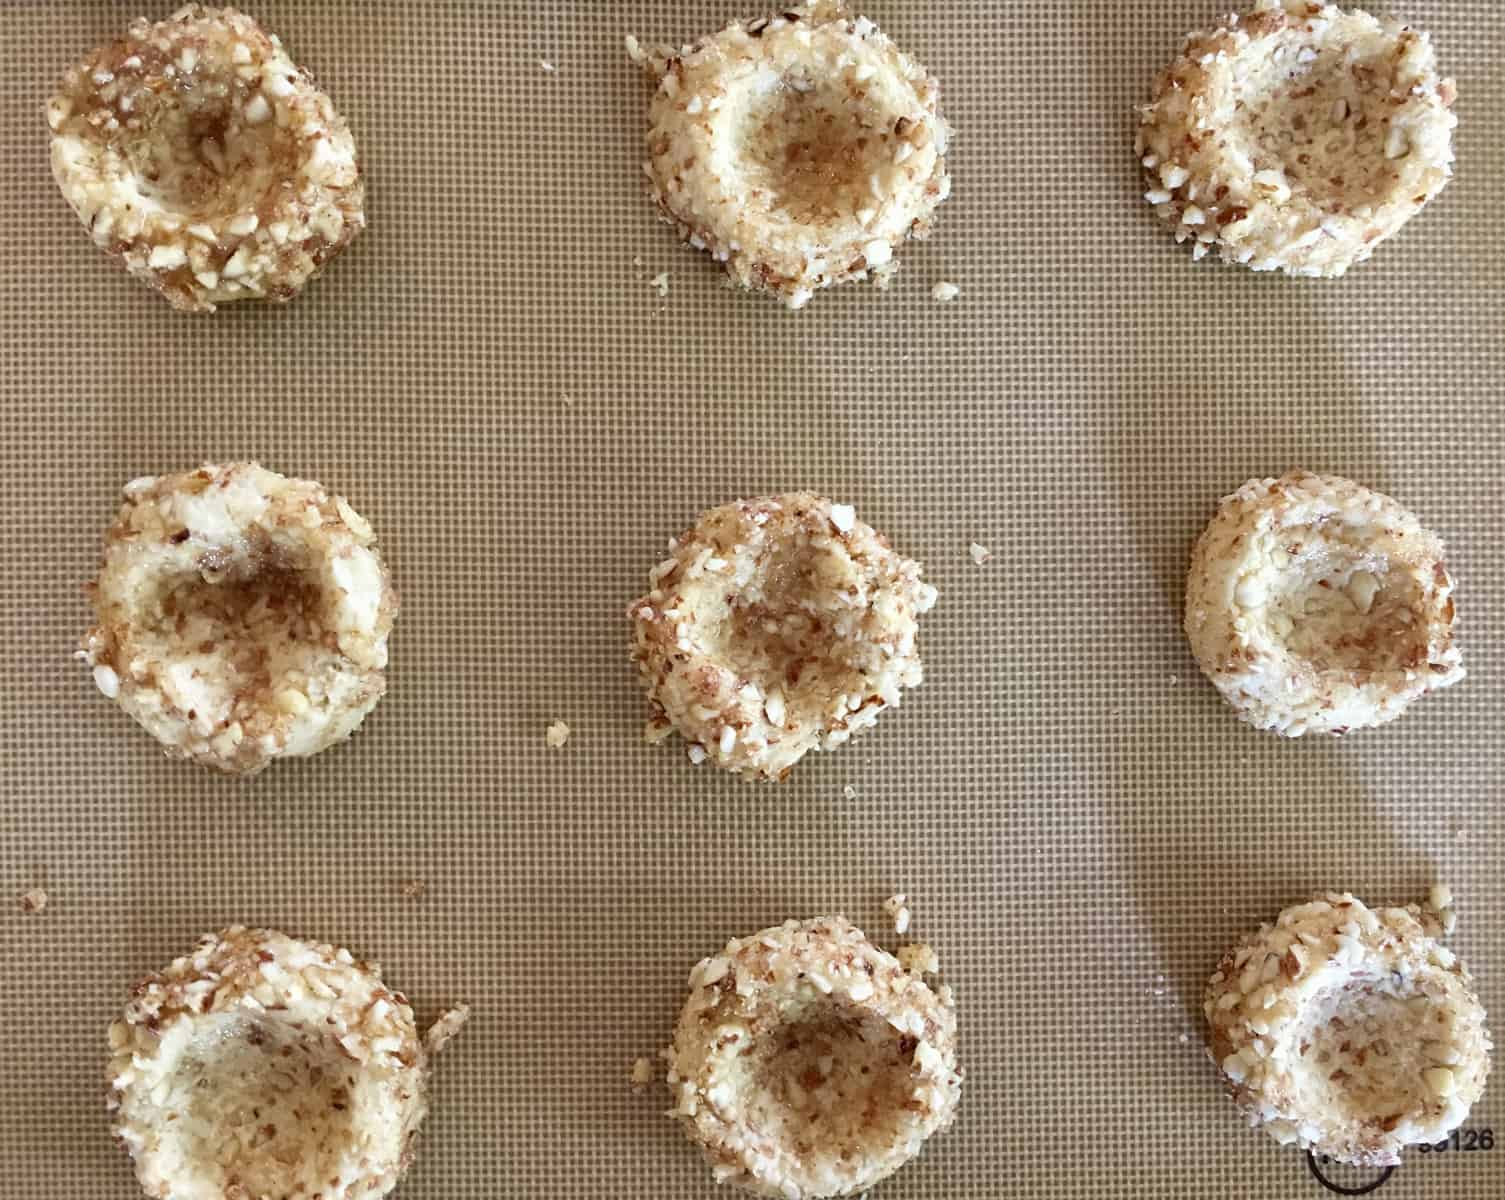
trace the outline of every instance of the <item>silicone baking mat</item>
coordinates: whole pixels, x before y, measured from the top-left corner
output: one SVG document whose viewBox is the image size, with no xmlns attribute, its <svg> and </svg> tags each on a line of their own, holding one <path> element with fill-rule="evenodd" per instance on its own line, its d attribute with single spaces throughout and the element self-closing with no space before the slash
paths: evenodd
<svg viewBox="0 0 1505 1200">
<path fill-rule="evenodd" d="M 373 955 L 427 1017 L 463 998 L 476 1015 L 444 1059 L 406 1199 L 712 1196 L 708 1171 L 663 1112 L 667 1095 L 632 1093 L 628 1065 L 665 1044 L 691 964 L 729 938 L 790 917 L 842 911 L 891 946 L 880 901 L 904 890 L 959 999 L 966 1084 L 957 1125 L 877 1193 L 888 1200 L 1079 1196 L 1321 1197 L 1304 1157 L 1243 1129 L 1201 1047 L 1200 987 L 1228 943 L 1288 903 L 1329 887 L 1400 903 L 1445 879 L 1460 900 L 1459 949 L 1499 1027 L 1505 1023 L 1501 739 L 1505 639 L 1501 387 L 1505 362 L 1505 11 L 1493 0 L 1407 0 L 1458 83 L 1457 178 L 1436 204 L 1344 281 L 1302 282 L 1188 261 L 1141 201 L 1131 111 L 1182 37 L 1224 11 L 1210 0 L 870 3 L 863 9 L 937 74 L 955 131 L 954 188 L 934 239 L 907 248 L 892 291 L 846 286 L 797 313 L 726 289 L 708 259 L 679 246 L 639 191 L 647 90 L 621 38 L 683 41 L 740 14 L 740 3 L 263 3 L 253 10 L 324 83 L 355 129 L 369 179 L 371 229 L 295 304 L 182 317 L 110 266 L 89 243 L 50 179 L 41 104 L 70 59 L 123 30 L 139 4 L 8 3 L 0 23 L 0 461 L 9 508 L 0 537 L 3 885 L 49 893 L 44 913 L 0 917 L 0 1195 L 120 1200 L 139 1194 L 102 1114 L 104 1028 L 133 981 L 224 923 L 266 923 Z M 240 784 L 165 759 L 69 659 L 89 616 L 81 593 L 126 479 L 236 457 L 326 482 L 374 523 L 403 593 L 387 698 L 351 743 Z M 926 567 L 942 598 L 921 633 L 928 681 L 864 740 L 806 761 L 784 787 L 751 787 L 639 738 L 645 707 L 626 659 L 624 611 L 672 535 L 717 501 L 798 487 L 842 498 Z M 1381 731 L 1290 744 L 1240 725 L 1196 671 L 1178 624 L 1188 547 L 1221 496 L 1243 481 L 1298 465 L 1354 477 L 1399 498 L 1448 540 L 1469 678 Z M 1410 1154 L 1381 1196 L 1495 1200 L 1505 1187 L 1505 1084 L 1497 1078 L 1465 1128 L 1497 1149 Z M 575 731 L 561 752 L 543 738 L 556 718 Z M 941 279 L 962 287 L 954 304 L 930 299 Z"/>
</svg>

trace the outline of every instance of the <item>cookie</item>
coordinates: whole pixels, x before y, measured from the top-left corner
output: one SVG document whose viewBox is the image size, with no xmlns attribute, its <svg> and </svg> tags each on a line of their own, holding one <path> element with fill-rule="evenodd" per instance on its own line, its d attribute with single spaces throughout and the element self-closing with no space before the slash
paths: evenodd
<svg viewBox="0 0 1505 1200">
<path fill-rule="evenodd" d="M 307 1196 L 335 1200 L 385 1196 L 412 1162 L 415 1133 L 426 1113 L 429 1054 L 405 997 L 382 984 L 379 966 L 358 960 L 343 948 L 299 941 L 275 931 L 235 927 L 204 937 L 194 951 L 135 985 L 123 1015 L 110 1026 L 109 1106 L 116 1138 L 133 1159 L 139 1181 L 147 1196 L 189 1200 Z"/>
<path fill-rule="evenodd" d="M 703 1151 L 717 1181 L 785 1200 L 856 1195 L 892 1174 L 918 1154 L 928 1138 L 953 1122 L 960 1096 L 961 1077 L 956 1067 L 956 1019 L 953 1007 L 840 916 L 780 925 L 730 942 L 720 954 L 700 961 L 689 976 L 689 992 L 668 1053 L 668 1083 L 675 1096 L 673 1114 Z"/>
<path fill-rule="evenodd" d="M 1192 242 L 1194 259 L 1215 250 L 1222 259 L 1261 271 L 1280 270 L 1298 276 L 1337 277 L 1368 257 L 1444 188 L 1452 174 L 1455 84 L 1439 77 L 1429 36 L 1396 21 L 1306 0 L 1259 0 L 1253 11 L 1211 31 L 1189 34 L 1178 58 L 1156 79 L 1136 142 L 1148 185 L 1145 197 L 1180 242 Z"/>
<path fill-rule="evenodd" d="M 800 308 L 820 289 L 859 278 L 885 285 L 897 265 L 895 250 L 907 239 L 927 236 L 951 185 L 944 161 L 951 132 L 938 111 L 939 89 L 931 75 L 895 46 L 867 17 L 851 17 L 840 2 L 813 0 L 768 17 L 738 21 L 690 46 L 645 51 L 630 37 L 627 47 L 658 83 L 651 102 L 646 171 L 657 208 L 691 246 L 708 251 L 741 286 L 773 294 L 790 308 Z"/>
<path fill-rule="evenodd" d="M 650 591 L 629 606 L 633 657 L 653 708 L 650 741 L 676 730 L 690 743 L 691 761 L 709 760 L 750 780 L 782 781 L 808 751 L 834 749 L 870 726 L 924 678 L 917 646 L 918 618 L 936 604 L 937 590 L 922 581 L 920 565 L 901 557 L 848 506 L 805 492 L 736 502 L 711 510 L 673 543 L 673 554 L 650 572 Z"/>
<path fill-rule="evenodd" d="M 1454 639 L 1453 582 L 1444 565 L 1442 541 L 1395 501 L 1351 481 L 1297 470 L 1282 477 L 1251 481 L 1226 498 L 1194 548 L 1186 591 L 1185 628 L 1198 664 L 1239 716 L 1254 726 L 1294 737 L 1311 732 L 1340 733 L 1393 721 L 1418 697 L 1460 681 L 1466 675 Z"/>
<path fill-rule="evenodd" d="M 1407 1145 L 1440 1141 L 1461 1125 L 1484 1090 L 1492 1047 L 1469 973 L 1439 939 L 1451 920 L 1451 897 L 1438 887 L 1430 910 L 1417 906 L 1371 909 L 1348 893 L 1333 893 L 1287 909 L 1224 956 L 1206 989 L 1204 1009 L 1209 1025 L 1209 1048 L 1234 1099 L 1252 1123 L 1279 1141 L 1360 1166 L 1395 1165 Z"/>
<path fill-rule="evenodd" d="M 367 522 L 344 500 L 312 482 L 285 477 L 253 463 L 235 463 L 127 483 L 124 506 L 105 538 L 104 566 L 90 591 L 98 619 L 80 651 L 101 693 L 114 700 L 173 755 L 233 774 L 254 774 L 279 757 L 312 755 L 350 736 L 384 694 L 389 636 L 399 603 Z"/>
<path fill-rule="evenodd" d="M 213 312 L 218 304 L 249 299 L 290 300 L 365 227 L 364 191 L 351 130 L 309 74 L 290 59 L 277 38 L 234 9 L 188 5 L 162 22 L 137 19 L 119 42 L 93 51 L 68 71 L 45 111 L 51 132 L 51 162 L 59 188 L 97 245 L 179 310 Z"/>
</svg>

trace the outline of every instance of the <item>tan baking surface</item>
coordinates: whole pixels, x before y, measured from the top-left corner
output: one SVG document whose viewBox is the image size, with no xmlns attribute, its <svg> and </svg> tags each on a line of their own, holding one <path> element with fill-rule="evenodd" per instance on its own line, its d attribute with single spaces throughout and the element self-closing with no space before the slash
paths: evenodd
<svg viewBox="0 0 1505 1200">
<path fill-rule="evenodd" d="M 103 1027 L 135 977 L 234 919 L 342 940 L 379 960 L 426 1014 L 463 997 L 477 1015 L 447 1056 L 406 1199 L 712 1196 L 709 1175 L 652 1098 L 627 1088 L 630 1060 L 663 1044 L 693 961 L 727 939 L 787 916 L 842 911 L 878 935 L 883 897 L 906 889 L 960 996 L 966 1084 L 958 1125 L 876 1195 L 885 1199 L 1078 1196 L 1323 1197 L 1300 1157 L 1242 1129 L 1201 1051 L 1196 1011 L 1202 981 L 1235 934 L 1317 888 L 1403 902 L 1442 876 L 1462 906 L 1456 943 L 1505 1033 L 1501 748 L 1505 622 L 1501 395 L 1505 299 L 1505 15 L 1495 0 L 1409 0 L 1459 84 L 1458 178 L 1433 208 L 1344 282 L 1295 282 L 1190 262 L 1151 221 L 1130 150 L 1132 108 L 1186 30 L 1225 8 L 1212 0 L 871 3 L 865 9 L 939 76 L 956 131 L 954 195 L 931 242 L 909 248 L 890 294 L 849 286 L 796 315 L 724 289 L 706 259 L 678 247 L 638 193 L 645 90 L 621 49 L 623 31 L 676 41 L 719 25 L 738 3 L 358 4 L 265 2 L 255 10 L 327 86 L 355 129 L 369 175 L 371 229 L 301 301 L 187 319 L 117 272 L 89 244 L 50 181 L 40 104 L 70 58 L 122 29 L 139 4 L 8 3 L 1 24 L 0 441 L 10 515 L 0 539 L 3 886 L 51 893 L 42 916 L 0 915 L 0 1196 L 124 1200 L 138 1193 L 101 1116 Z M 166 761 L 68 658 L 88 618 L 81 594 L 122 482 L 137 474 L 241 455 L 327 482 L 375 523 L 404 594 L 387 699 L 352 744 L 242 785 Z M 805 763 L 785 788 L 754 788 L 637 741 L 644 707 L 626 660 L 623 612 L 670 535 L 715 501 L 800 486 L 852 501 L 942 588 L 922 638 L 930 681 L 863 742 Z M 1381 732 L 1289 745 L 1237 724 L 1189 660 L 1176 612 L 1188 546 L 1222 492 L 1295 464 L 1343 473 L 1395 494 L 1449 540 L 1470 679 Z M 1379 1196 L 1496 1200 L 1505 1189 L 1505 1148 L 1410 1158 Z M 1468 1125 L 1505 1139 L 1505 1077 L 1498 1077 Z M 556 717 L 575 729 L 563 753 L 543 741 Z M 950 306 L 929 299 L 941 278 L 964 288 Z M 995 552 L 981 569 L 966 554 L 973 539 Z M 664 303 L 647 280 L 671 274 Z"/>
</svg>

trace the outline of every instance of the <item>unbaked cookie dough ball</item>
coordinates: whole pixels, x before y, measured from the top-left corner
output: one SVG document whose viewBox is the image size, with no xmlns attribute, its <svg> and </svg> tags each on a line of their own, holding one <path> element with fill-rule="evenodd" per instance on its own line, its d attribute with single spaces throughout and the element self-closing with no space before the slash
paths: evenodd
<svg viewBox="0 0 1505 1200">
<path fill-rule="evenodd" d="M 900 702 L 902 690 L 919 686 L 923 676 L 916 640 L 919 617 L 936 604 L 936 589 L 922 581 L 920 564 L 901 557 L 848 506 L 804 492 L 724 504 L 703 514 L 695 526 L 673 542 L 672 554 L 650 572 L 651 590 L 629 606 L 633 657 L 653 709 L 647 736 L 656 741 L 676 729 L 690 744 L 691 760 L 713 762 L 750 780 L 781 781 L 807 752 L 837 748 Z"/>
<path fill-rule="evenodd" d="M 884 287 L 897 265 L 893 255 L 904 239 L 928 236 L 936 208 L 951 192 L 944 161 L 950 133 L 938 110 L 939 89 L 932 77 L 863 16 L 853 17 L 837 0 L 809 0 L 766 17 L 736 22 L 688 47 L 645 50 L 629 37 L 629 52 L 658 82 L 651 104 L 646 171 L 659 211 L 693 247 L 710 252 L 743 287 L 771 293 L 791 308 L 800 308 L 818 289 L 855 279 L 872 279 Z"/>
<path fill-rule="evenodd" d="M 343 948 L 299 941 L 275 931 L 235 927 L 204 937 L 194 951 L 135 985 L 123 1016 L 110 1026 L 109 1105 L 116 1139 L 131 1156 L 145 1194 L 163 1200 L 290 1200 L 295 1197 L 349 1200 L 386 1196 L 411 1163 L 416 1132 L 427 1111 L 426 1086 L 430 1057 L 465 1017 L 463 1006 L 445 1015 L 425 1046 L 406 998 L 383 985 L 378 965 L 360 961 Z"/>
<path fill-rule="evenodd" d="M 233 774 L 254 774 L 279 757 L 312 755 L 350 736 L 384 694 L 387 642 L 399 603 L 367 522 L 344 500 L 316 483 L 284 477 L 253 463 L 234 463 L 130 482 L 121 513 L 107 534 L 102 572 L 90 588 L 97 619 L 80 652 L 98 687 L 160 742 L 167 752 Z"/>
<path fill-rule="evenodd" d="M 97 245 L 179 310 L 213 312 L 218 304 L 247 299 L 290 300 L 365 227 L 364 190 L 350 128 L 309 74 L 290 59 L 277 38 L 235 9 L 190 5 L 157 24 L 138 18 L 119 42 L 93 51 L 69 71 L 47 107 L 53 172 L 63 194 Z"/>
<path fill-rule="evenodd" d="M 1492 1046 L 1469 973 L 1439 938 L 1452 923 L 1451 895 L 1442 887 L 1434 889 L 1430 905 L 1371 909 L 1350 894 L 1330 894 L 1287 909 L 1224 956 L 1206 989 L 1204 1011 L 1209 1024 L 1209 1048 L 1234 1099 L 1250 1121 L 1284 1145 L 1292 1144 L 1355 1165 L 1394 1165 L 1407 1145 L 1439 1141 L 1461 1125 L 1484 1091 Z"/>
<path fill-rule="evenodd" d="M 1212 31 L 1190 34 L 1178 58 L 1157 78 L 1136 142 L 1149 187 L 1144 196 L 1181 242 L 1192 241 L 1195 259 L 1214 249 L 1225 261 L 1302 276 L 1339 276 L 1395 233 L 1446 185 L 1451 175 L 1454 83 L 1439 77 L 1429 36 L 1397 21 L 1307 0 L 1260 0 L 1251 12 Z"/>
<path fill-rule="evenodd" d="M 704 1153 L 717 1181 L 786 1200 L 857 1195 L 893 1173 L 919 1153 L 928 1137 L 951 1124 L 959 1102 L 961 1081 L 955 1061 L 956 1019 L 952 1005 L 840 916 L 784 924 L 730 942 L 720 954 L 700 961 L 689 976 L 690 993 L 675 1029 L 667 1079 L 675 1098 L 673 1114 Z"/>
<path fill-rule="evenodd" d="M 1442 541 L 1395 501 L 1351 481 L 1297 470 L 1277 479 L 1252 480 L 1225 499 L 1193 550 L 1186 595 L 1185 628 L 1199 665 L 1243 720 L 1293 738 L 1310 732 L 1341 733 L 1394 720 L 1418 697 L 1460 681 L 1466 675 L 1454 639 L 1453 581 L 1444 566 Z"/>
</svg>

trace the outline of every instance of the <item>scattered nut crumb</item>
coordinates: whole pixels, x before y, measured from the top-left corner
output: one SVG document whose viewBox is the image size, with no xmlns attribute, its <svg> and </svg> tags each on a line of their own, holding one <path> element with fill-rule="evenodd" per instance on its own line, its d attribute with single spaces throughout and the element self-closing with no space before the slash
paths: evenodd
<svg viewBox="0 0 1505 1200">
<path fill-rule="evenodd" d="M 546 728 L 545 737 L 548 746 L 556 750 L 562 749 L 570 737 L 571 729 L 564 721 L 555 721 Z"/>
<path fill-rule="evenodd" d="M 884 910 L 891 918 L 895 932 L 901 936 L 909 930 L 912 915 L 907 905 L 907 896 L 903 894 L 895 894 L 883 902 Z"/>
<path fill-rule="evenodd" d="M 668 272 L 663 272 L 649 280 L 650 284 L 657 292 L 660 298 L 665 298 L 669 295 L 670 279 Z"/>
<path fill-rule="evenodd" d="M 947 1008 L 955 1008 L 955 993 L 953 987 L 949 984 L 942 984 L 936 991 L 937 996 L 943 1006 Z"/>
<path fill-rule="evenodd" d="M 693 744 L 688 747 L 687 754 L 690 762 L 695 765 L 699 765 L 705 761 L 707 754 L 704 748 L 698 744 Z"/>
<path fill-rule="evenodd" d="M 992 552 L 987 548 L 976 542 L 971 542 L 968 548 L 969 553 L 974 563 L 979 566 L 983 565 L 992 558 Z"/>
<path fill-rule="evenodd" d="M 470 1017 L 471 1010 L 469 1004 L 459 1004 L 442 1014 L 429 1029 L 425 1036 L 425 1043 L 430 1053 L 437 1055 L 457 1036 Z"/>
<path fill-rule="evenodd" d="M 652 1061 L 647 1057 L 637 1057 L 631 1067 L 630 1078 L 635 1087 L 645 1086 L 653 1082 L 655 1074 Z"/>
<path fill-rule="evenodd" d="M 422 897 L 426 891 L 426 883 L 420 879 L 413 878 L 400 881 L 399 886 L 399 892 L 405 899 L 416 899 Z"/>
<path fill-rule="evenodd" d="M 1439 883 L 1431 887 L 1428 898 L 1428 907 L 1438 913 L 1444 935 L 1450 935 L 1456 930 L 1458 918 L 1457 913 L 1453 906 L 1454 900 L 1451 889 L 1447 884 Z"/>
<path fill-rule="evenodd" d="M 842 792 L 844 798 L 849 801 L 856 798 L 856 788 L 849 784 L 843 787 Z"/>
<path fill-rule="evenodd" d="M 33 889 L 22 894 L 19 898 L 19 905 L 22 912 L 28 915 L 36 915 L 45 910 L 49 900 L 47 892 L 41 889 Z"/>
<path fill-rule="evenodd" d="M 540 59 L 539 64 L 540 68 L 546 73 L 552 74 L 558 72 L 555 65 L 546 60 Z"/>
<path fill-rule="evenodd" d="M 897 956 L 904 969 L 913 974 L 934 974 L 940 970 L 938 955 L 928 943 L 912 943 L 900 947 Z"/>
<path fill-rule="evenodd" d="M 952 301 L 960 295 L 960 288 L 952 282 L 943 281 L 937 283 L 932 290 L 932 296 L 935 301 L 943 303 Z"/>
</svg>

